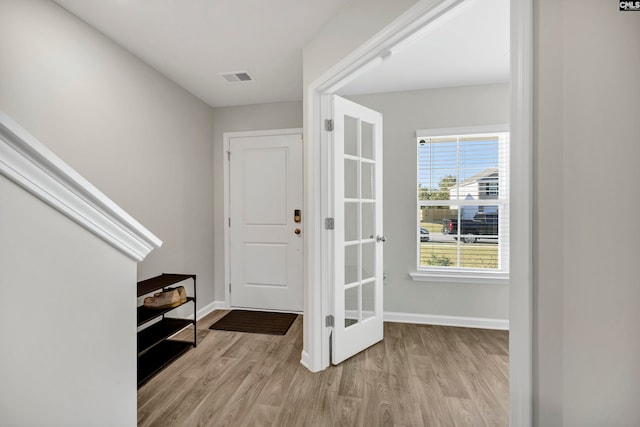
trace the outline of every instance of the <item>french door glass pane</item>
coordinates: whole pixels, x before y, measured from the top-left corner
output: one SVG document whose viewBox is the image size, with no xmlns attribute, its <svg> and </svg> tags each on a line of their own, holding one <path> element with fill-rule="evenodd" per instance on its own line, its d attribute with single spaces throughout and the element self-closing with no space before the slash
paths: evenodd
<svg viewBox="0 0 640 427">
<path fill-rule="evenodd" d="M 345 242 L 359 240 L 359 225 L 358 221 L 359 207 L 359 202 L 344 202 L 345 212 L 345 234 L 344 238 Z"/>
<path fill-rule="evenodd" d="M 361 239 L 370 239 L 375 237 L 375 219 L 376 221 L 375 212 L 376 203 L 362 203 L 362 232 Z"/>
<path fill-rule="evenodd" d="M 358 323 L 359 301 L 359 294 L 358 296 L 359 289 L 359 285 L 351 288 L 345 289 L 345 327 L 348 327 Z"/>
<path fill-rule="evenodd" d="M 369 159 L 375 159 L 374 132 L 374 125 L 363 121 L 361 124 L 361 157 Z"/>
<path fill-rule="evenodd" d="M 376 248 L 376 244 L 377 243 L 373 242 L 362 244 L 362 280 L 369 279 L 375 277 L 375 268 Z"/>
<path fill-rule="evenodd" d="M 346 246 L 344 251 L 345 255 L 345 285 L 347 285 L 358 281 L 359 259 L 359 244 L 354 245 Z"/>
<path fill-rule="evenodd" d="M 358 160 L 345 159 L 344 164 L 344 197 L 348 199 L 354 199 L 359 197 L 358 189 Z"/>
<path fill-rule="evenodd" d="M 359 156 L 358 147 L 358 119 L 348 116 L 344 116 L 344 150 L 345 154 L 355 156 Z"/>
<path fill-rule="evenodd" d="M 364 162 L 360 164 L 362 169 L 361 196 L 364 199 L 373 199 L 375 192 L 375 165 L 370 163 L 364 163 Z"/>
</svg>

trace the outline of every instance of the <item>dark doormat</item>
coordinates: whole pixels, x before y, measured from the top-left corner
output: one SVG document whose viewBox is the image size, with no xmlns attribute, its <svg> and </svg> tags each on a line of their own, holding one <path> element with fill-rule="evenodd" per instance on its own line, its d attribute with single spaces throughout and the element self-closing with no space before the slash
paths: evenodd
<svg viewBox="0 0 640 427">
<path fill-rule="evenodd" d="M 233 310 L 213 324 L 209 329 L 273 335 L 285 335 L 297 316 L 297 314 L 254 311 L 242 310 Z"/>
</svg>

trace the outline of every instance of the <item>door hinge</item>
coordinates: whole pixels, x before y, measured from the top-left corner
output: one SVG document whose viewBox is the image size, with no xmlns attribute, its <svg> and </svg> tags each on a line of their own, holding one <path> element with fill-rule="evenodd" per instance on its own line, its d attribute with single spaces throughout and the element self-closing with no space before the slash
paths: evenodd
<svg viewBox="0 0 640 427">
<path fill-rule="evenodd" d="M 228 221 L 228 226 L 231 227 L 231 219 L 229 216 Z"/>
<path fill-rule="evenodd" d="M 334 316 L 332 315 L 327 315 L 325 318 L 325 327 L 334 327 Z"/>
<path fill-rule="evenodd" d="M 231 287 L 231 283 L 229 283 L 229 294 L 231 294 L 231 290 L 233 288 Z"/>
<path fill-rule="evenodd" d="M 332 132 L 334 129 L 334 123 L 332 119 L 325 119 L 325 130 L 328 132 Z"/>
<path fill-rule="evenodd" d="M 325 229 L 328 230 L 334 230 L 335 224 L 334 218 L 325 218 Z"/>
<path fill-rule="evenodd" d="M 229 161 L 231 156 L 231 151 L 227 151 L 228 159 Z"/>
</svg>

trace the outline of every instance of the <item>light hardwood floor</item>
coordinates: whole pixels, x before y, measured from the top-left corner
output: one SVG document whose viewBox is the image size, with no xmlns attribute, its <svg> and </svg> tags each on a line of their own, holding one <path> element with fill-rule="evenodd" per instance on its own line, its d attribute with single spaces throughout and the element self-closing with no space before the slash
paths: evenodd
<svg viewBox="0 0 640 427">
<path fill-rule="evenodd" d="M 138 390 L 138 426 L 222 426 L 272 427 L 361 426 L 365 427 L 394 426 L 508 426 L 508 332 L 474 329 L 391 323 L 385 323 L 385 340 L 343 363 L 314 374 L 299 364 L 302 347 L 302 315 L 298 317 L 285 337 L 209 330 L 209 326 L 227 312 L 217 310 L 198 322 L 198 347 L 191 350 Z M 183 332 L 187 340 L 192 336 L 192 330 Z"/>
</svg>

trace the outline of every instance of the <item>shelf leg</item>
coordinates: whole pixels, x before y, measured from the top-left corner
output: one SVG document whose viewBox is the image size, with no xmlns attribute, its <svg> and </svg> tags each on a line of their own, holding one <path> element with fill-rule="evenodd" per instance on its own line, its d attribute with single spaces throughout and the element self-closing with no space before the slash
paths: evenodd
<svg viewBox="0 0 640 427">
<path fill-rule="evenodd" d="M 193 300 L 194 308 L 193 306 L 194 314 L 194 319 L 193 323 L 194 327 L 194 345 L 193 343 L 194 348 L 197 347 L 197 306 L 196 281 L 196 277 L 194 274 L 193 278 L 194 286 L 194 302 Z"/>
</svg>

